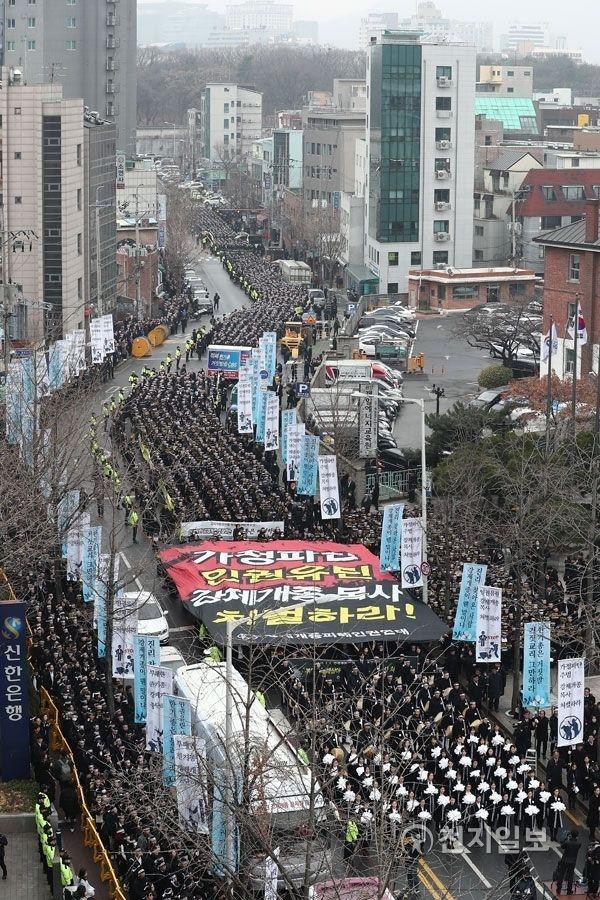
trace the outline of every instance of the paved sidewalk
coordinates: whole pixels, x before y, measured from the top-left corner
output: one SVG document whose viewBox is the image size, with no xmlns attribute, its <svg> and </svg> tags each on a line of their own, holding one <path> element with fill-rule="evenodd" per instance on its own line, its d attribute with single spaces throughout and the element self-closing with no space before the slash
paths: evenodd
<svg viewBox="0 0 600 900">
<path fill-rule="evenodd" d="M 38 850 L 38 838 L 36 833 L 7 834 L 9 843 L 6 849 L 6 864 L 8 872 L 8 877 L 6 881 L 0 881 L 0 899 L 5 900 L 51 900 L 51 893 L 43 869 Z"/>
</svg>

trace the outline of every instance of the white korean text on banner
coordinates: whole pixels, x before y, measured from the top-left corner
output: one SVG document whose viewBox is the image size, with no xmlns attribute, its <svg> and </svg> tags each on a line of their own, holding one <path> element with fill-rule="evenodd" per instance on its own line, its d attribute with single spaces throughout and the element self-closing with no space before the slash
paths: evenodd
<svg viewBox="0 0 600 900">
<path fill-rule="evenodd" d="M 113 677 L 118 678 L 134 678 L 134 661 L 135 639 L 138 623 L 137 597 L 120 592 L 114 597 L 113 605 L 112 665 Z"/>
<path fill-rule="evenodd" d="M 216 539 L 227 540 L 233 540 L 236 530 L 241 533 L 243 539 L 250 540 L 255 539 L 262 535 L 271 537 L 275 535 L 280 536 L 284 535 L 285 525 L 283 520 L 255 522 L 204 520 L 203 521 L 182 523 L 180 531 L 181 537 L 196 540 L 212 540 Z"/>
<path fill-rule="evenodd" d="M 73 581 L 80 581 L 82 577 L 82 572 L 84 552 L 85 536 L 86 529 L 90 526 L 90 514 L 86 512 L 80 512 L 74 519 L 67 533 L 66 548 L 66 563 L 67 579 Z"/>
<path fill-rule="evenodd" d="M 321 514 L 323 520 L 339 519 L 341 517 L 337 465 L 337 458 L 333 455 L 323 455 L 318 457 L 319 483 L 319 487 Z"/>
<path fill-rule="evenodd" d="M 422 522 L 421 518 L 405 518 L 402 523 L 401 542 L 401 587 L 419 587 L 423 585 L 423 576 L 421 571 L 423 536 Z"/>
<path fill-rule="evenodd" d="M 551 625 L 550 621 L 540 621 L 524 623 L 524 647 L 522 703 L 524 707 L 546 708 L 550 706 L 550 643 Z"/>
<path fill-rule="evenodd" d="M 135 723 L 140 724 L 146 722 L 147 702 L 147 671 L 149 665 L 160 666 L 160 641 L 158 637 L 137 634 L 135 638 L 134 653 L 134 685 Z"/>
<path fill-rule="evenodd" d="M 206 745 L 204 740 L 198 737 L 181 734 L 173 735 L 177 803 L 180 825 L 184 830 L 193 834 L 209 834 L 208 800 L 206 789 L 207 772 L 206 767 Z"/>
<path fill-rule="evenodd" d="M 96 584 L 98 573 L 98 568 L 102 539 L 102 526 L 89 526 L 84 529 L 83 544 L 82 585 L 82 591 L 84 602 L 90 602 L 93 600 L 96 588 Z"/>
<path fill-rule="evenodd" d="M 298 477 L 302 439 L 305 433 L 305 423 L 297 423 L 287 427 L 287 481 L 296 481 Z"/>
<path fill-rule="evenodd" d="M 93 624 L 97 631 L 97 650 L 99 658 L 104 658 L 106 655 L 106 642 L 107 616 L 106 601 L 108 585 L 110 574 L 110 554 L 100 554 L 98 565 L 98 573 L 94 595 Z M 119 557 L 114 557 L 114 581 L 118 576 L 118 569 Z"/>
<path fill-rule="evenodd" d="M 359 400 L 359 457 L 364 458 L 376 456 L 378 441 L 378 403 L 377 386 L 371 383 L 366 383 L 360 386 L 361 396 Z"/>
<path fill-rule="evenodd" d="M 299 495 L 304 495 L 315 496 L 317 491 L 318 455 L 320 441 L 317 436 L 309 435 L 303 435 L 301 442 L 298 475 L 296 493 Z"/>
<path fill-rule="evenodd" d="M 261 356 L 260 360 L 261 366 L 268 374 L 268 382 L 271 384 L 276 372 L 277 358 L 277 337 L 276 332 L 265 332 L 262 337 Z"/>
<path fill-rule="evenodd" d="M 279 400 L 278 395 L 272 392 L 268 392 L 266 396 L 265 423 L 265 437 L 264 441 L 265 451 L 278 449 L 279 445 Z"/>
<path fill-rule="evenodd" d="M 287 464 L 288 430 L 289 426 L 297 424 L 297 414 L 296 409 L 291 409 L 287 410 L 284 410 L 282 414 L 282 434 L 281 445 L 282 461 L 286 466 Z"/>
<path fill-rule="evenodd" d="M 188 699 L 172 695 L 165 695 L 163 699 L 163 776 L 166 787 L 175 785 L 174 744 L 173 736 L 177 734 L 191 735 L 191 705 Z"/>
<path fill-rule="evenodd" d="M 383 512 L 380 551 L 380 564 L 382 571 L 392 572 L 400 570 L 400 555 L 404 507 L 404 503 L 394 503 L 385 505 Z"/>
<path fill-rule="evenodd" d="M 584 682 L 585 678 L 584 669 L 585 660 L 581 657 L 558 660 L 557 698 L 558 702 L 558 747 L 570 746 L 582 742 L 583 738 L 584 710 Z"/>
<path fill-rule="evenodd" d="M 172 694 L 173 688 L 173 671 L 165 667 L 148 665 L 147 670 L 147 701 L 146 724 L 146 750 L 159 753 L 163 753 L 163 696 Z"/>
<path fill-rule="evenodd" d="M 92 364 L 98 364 L 102 362 L 105 356 L 104 345 L 104 337 L 103 322 L 101 318 L 95 318 L 90 321 L 90 332 L 91 356 Z"/>
<path fill-rule="evenodd" d="M 246 377 L 241 377 L 238 383 L 237 404 L 237 429 L 239 434 L 252 434 L 253 430 L 252 403 L 252 383 L 250 378 Z"/>
<path fill-rule="evenodd" d="M 476 642 L 476 635 L 477 595 L 478 587 L 486 582 L 487 566 L 483 564 L 465 563 L 463 567 L 459 596 L 453 631 L 452 640 Z"/>
<path fill-rule="evenodd" d="M 256 430 L 256 434 L 255 438 L 257 443 L 264 443 L 265 437 L 265 424 L 266 410 L 267 392 L 259 391 L 258 395 L 257 408 Z"/>
<path fill-rule="evenodd" d="M 500 663 L 501 653 L 501 624 L 502 588 L 480 585 L 477 590 L 476 641 L 476 662 Z"/>
<path fill-rule="evenodd" d="M 85 347 L 86 342 L 85 337 L 85 331 L 82 329 L 73 330 L 73 345 L 74 367 L 74 374 L 78 375 L 86 370 Z"/>
</svg>

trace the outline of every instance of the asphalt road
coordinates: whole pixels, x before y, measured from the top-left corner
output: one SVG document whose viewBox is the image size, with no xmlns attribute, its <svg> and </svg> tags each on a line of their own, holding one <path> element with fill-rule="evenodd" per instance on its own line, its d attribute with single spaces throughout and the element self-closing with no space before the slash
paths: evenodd
<svg viewBox="0 0 600 900">
<path fill-rule="evenodd" d="M 486 352 L 472 348 L 455 333 L 461 313 L 444 316 L 426 316 L 419 321 L 414 350 L 414 355 L 423 353 L 425 357 L 424 373 L 406 376 L 404 382 L 404 393 L 407 398 L 424 398 L 426 413 L 436 412 L 436 397 L 430 391 L 434 385 L 442 387 L 445 393 L 440 400 L 440 412 L 446 411 L 458 400 L 478 394 L 477 377 L 482 368 L 490 364 L 490 357 Z M 416 404 L 405 404 L 396 423 L 394 435 L 399 447 L 419 448 L 421 443 L 420 409 Z"/>
</svg>

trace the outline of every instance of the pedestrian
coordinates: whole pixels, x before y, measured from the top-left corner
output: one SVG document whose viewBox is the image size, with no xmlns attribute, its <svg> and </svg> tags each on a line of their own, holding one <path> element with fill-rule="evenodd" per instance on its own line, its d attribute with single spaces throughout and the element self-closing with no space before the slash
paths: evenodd
<svg viewBox="0 0 600 900">
<path fill-rule="evenodd" d="M 80 891 L 81 897 L 92 898 L 95 896 L 95 890 L 89 881 L 87 871 L 85 868 L 81 868 L 74 880 L 74 885 L 79 890 L 82 886 L 84 891 Z"/>
<path fill-rule="evenodd" d="M 4 834 L 0 832 L 0 868 L 2 871 L 2 879 L 5 880 L 7 879 L 7 869 L 5 861 L 5 851 L 8 844 L 8 840 Z"/>
<path fill-rule="evenodd" d="M 219 308 L 220 297 L 218 293 L 219 292 L 215 292 L 213 299 L 213 311 L 216 312 L 220 309 Z"/>
<path fill-rule="evenodd" d="M 79 812 L 79 805 L 77 793 L 74 783 L 70 780 L 61 786 L 60 797 L 60 806 L 65 816 L 66 823 L 71 833 L 75 831 L 75 821 Z"/>
<path fill-rule="evenodd" d="M 535 735 L 536 741 L 536 748 L 537 758 L 546 759 L 548 745 L 549 733 L 549 721 L 546 715 L 545 710 L 541 709 L 534 720 Z"/>
<path fill-rule="evenodd" d="M 563 882 L 566 882 L 567 888 L 567 894 L 573 894 L 573 889 L 574 873 L 578 854 L 581 844 L 578 838 L 579 831 L 575 829 L 568 833 L 566 839 L 562 842 L 560 846 L 563 852 L 557 867 L 556 876 L 556 891 L 557 895 L 562 893 Z"/>
<path fill-rule="evenodd" d="M 503 672 L 499 664 L 495 664 L 488 678 L 488 696 L 489 706 L 492 711 L 499 711 L 499 701 L 504 692 L 506 680 Z"/>
<path fill-rule="evenodd" d="M 179 344 L 178 346 L 177 344 L 175 353 L 176 365 L 176 372 L 179 373 L 182 352 Z"/>
<path fill-rule="evenodd" d="M 595 835 L 596 829 L 600 824 L 600 786 L 596 786 L 588 802 L 588 812 L 586 820 L 586 824 L 589 830 L 589 835 L 590 841 L 595 841 Z"/>
<path fill-rule="evenodd" d="M 132 528 L 132 543 L 137 543 L 137 533 L 139 521 L 139 515 L 136 510 L 132 508 L 128 516 L 127 524 Z"/>
</svg>

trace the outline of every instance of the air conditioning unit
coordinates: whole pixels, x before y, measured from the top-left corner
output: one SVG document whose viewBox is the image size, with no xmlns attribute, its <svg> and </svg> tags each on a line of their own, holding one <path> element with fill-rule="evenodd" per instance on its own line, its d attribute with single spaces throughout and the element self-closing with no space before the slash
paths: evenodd
<svg viewBox="0 0 600 900">
<path fill-rule="evenodd" d="M 441 76 L 437 78 L 437 85 L 440 87 L 446 87 L 450 85 L 451 83 L 451 79 L 446 76 Z"/>
<path fill-rule="evenodd" d="M 439 201 L 435 203 L 435 207 L 437 211 L 444 211 L 450 209 L 450 203 L 448 202 L 443 201 Z"/>
<path fill-rule="evenodd" d="M 436 178 L 440 180 L 445 180 L 449 178 L 450 177 L 450 173 L 447 169 L 436 170 Z"/>
<path fill-rule="evenodd" d="M 451 147 L 451 142 L 448 140 L 442 140 L 437 142 L 437 145 L 436 145 L 438 149 L 450 149 Z"/>
<path fill-rule="evenodd" d="M 451 235 L 447 232 L 437 232 L 434 236 L 436 241 L 440 242 L 444 242 L 449 240 Z"/>
<path fill-rule="evenodd" d="M 434 269 L 440 271 L 445 271 L 447 267 L 448 266 L 444 263 L 438 263 L 433 266 Z"/>
</svg>

